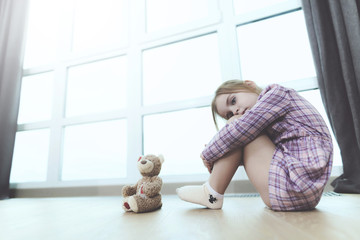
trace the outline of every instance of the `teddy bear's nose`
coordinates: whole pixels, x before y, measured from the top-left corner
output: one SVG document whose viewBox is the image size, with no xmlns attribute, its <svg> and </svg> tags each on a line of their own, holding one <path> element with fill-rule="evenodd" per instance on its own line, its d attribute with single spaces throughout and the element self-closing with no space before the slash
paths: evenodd
<svg viewBox="0 0 360 240">
<path fill-rule="evenodd" d="M 148 162 L 146 160 L 142 160 L 141 163 L 142 164 L 146 164 Z"/>
</svg>

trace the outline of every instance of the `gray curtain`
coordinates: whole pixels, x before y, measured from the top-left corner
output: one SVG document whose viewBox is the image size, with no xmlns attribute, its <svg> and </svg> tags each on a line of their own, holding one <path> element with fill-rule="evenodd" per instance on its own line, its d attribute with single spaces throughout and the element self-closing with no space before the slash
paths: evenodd
<svg viewBox="0 0 360 240">
<path fill-rule="evenodd" d="M 350 193 L 360 193 L 360 14 L 360 0 L 302 0 L 303 7 L 312 50 L 316 68 L 319 86 L 324 104 L 333 130 L 341 151 L 341 155 L 343 163 L 343 174 L 331 183 L 335 192 Z"/>
<path fill-rule="evenodd" d="M 0 0 L 0 199 L 5 199 L 9 197 L 9 181 L 14 144 L 17 125 L 17 120 L 20 94 L 21 76 L 23 48 L 23 38 L 25 29 L 28 5 L 28 0 Z"/>
</svg>

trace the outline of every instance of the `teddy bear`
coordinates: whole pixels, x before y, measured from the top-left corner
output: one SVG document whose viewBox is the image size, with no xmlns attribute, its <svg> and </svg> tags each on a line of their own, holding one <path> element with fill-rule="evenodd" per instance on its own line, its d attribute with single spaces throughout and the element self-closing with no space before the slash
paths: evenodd
<svg viewBox="0 0 360 240">
<path fill-rule="evenodd" d="M 140 156 L 137 163 L 137 167 L 143 177 L 134 185 L 127 185 L 122 188 L 123 204 L 123 209 L 127 212 L 132 212 L 140 213 L 153 211 L 161 208 L 162 206 L 161 194 L 160 193 L 162 185 L 162 179 L 158 176 L 160 172 L 163 161 L 164 163 L 164 158 L 162 155 L 158 155 L 148 154 L 150 155 Z"/>
</svg>

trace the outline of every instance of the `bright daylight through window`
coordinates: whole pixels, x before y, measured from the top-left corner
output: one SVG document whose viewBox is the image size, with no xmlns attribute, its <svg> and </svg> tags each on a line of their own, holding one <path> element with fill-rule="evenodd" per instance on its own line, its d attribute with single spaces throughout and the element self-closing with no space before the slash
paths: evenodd
<svg viewBox="0 0 360 240">
<path fill-rule="evenodd" d="M 16 187 L 56 187 L 110 185 L 133 182 L 138 176 L 136 161 L 141 154 L 163 154 L 165 158 L 162 177 L 165 182 L 205 181 L 208 174 L 199 157 L 204 146 L 216 132 L 210 110 L 210 101 L 217 86 L 228 79 L 251 79 L 263 87 L 271 83 L 279 83 L 297 90 L 315 106 L 327 120 L 318 88 L 300 0 L 173 0 L 170 5 L 169 0 L 30 0 L 29 13 L 23 70 L 20 106 L 11 177 L 11 183 Z M 341 165 L 340 154 L 335 143 L 334 171 L 338 171 Z M 234 179 L 247 179 L 243 169 L 239 169 Z"/>
</svg>

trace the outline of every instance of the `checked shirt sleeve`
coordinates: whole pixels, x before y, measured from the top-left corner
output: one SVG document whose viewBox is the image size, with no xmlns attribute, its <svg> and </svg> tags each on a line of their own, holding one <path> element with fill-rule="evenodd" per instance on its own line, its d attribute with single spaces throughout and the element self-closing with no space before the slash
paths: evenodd
<svg viewBox="0 0 360 240">
<path fill-rule="evenodd" d="M 229 124 L 226 124 L 213 138 L 206 146 L 202 154 L 207 161 L 212 162 L 217 160 L 234 149 L 245 146 L 247 144 L 257 137 L 263 130 L 277 119 L 283 117 L 288 110 L 289 100 L 286 88 L 278 85 L 273 85 L 266 88 L 260 95 L 256 104 L 241 117 Z"/>
</svg>

